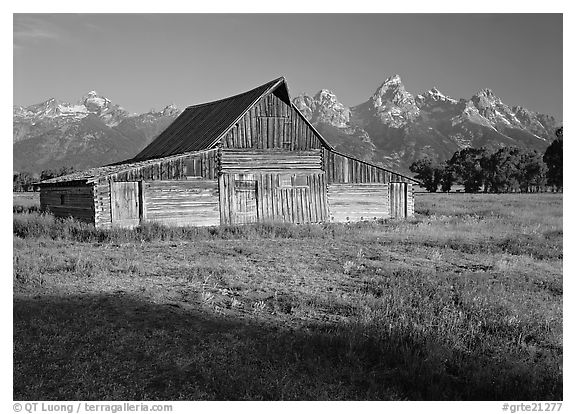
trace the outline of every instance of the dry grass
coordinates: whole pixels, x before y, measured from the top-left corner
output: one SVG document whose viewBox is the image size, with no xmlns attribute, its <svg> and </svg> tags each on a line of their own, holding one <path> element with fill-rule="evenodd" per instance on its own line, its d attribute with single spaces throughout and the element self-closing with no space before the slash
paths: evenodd
<svg viewBox="0 0 576 414">
<path fill-rule="evenodd" d="M 311 226 L 264 225 L 202 229 L 171 229 L 151 225 L 132 231 L 99 231 L 71 220 L 61 221 L 32 212 L 14 215 L 14 399 L 61 399 L 184 400 L 207 399 L 441 399 L 562 400 L 562 198 L 556 194 L 482 195 L 417 194 L 417 218 L 406 222 Z"/>
</svg>

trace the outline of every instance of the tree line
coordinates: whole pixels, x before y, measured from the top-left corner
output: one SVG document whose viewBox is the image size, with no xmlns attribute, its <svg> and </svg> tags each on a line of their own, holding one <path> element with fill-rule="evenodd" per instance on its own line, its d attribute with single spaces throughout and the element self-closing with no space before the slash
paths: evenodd
<svg viewBox="0 0 576 414">
<path fill-rule="evenodd" d="M 465 192 L 477 193 L 481 191 L 497 193 L 510 192 L 539 192 L 550 186 L 554 191 L 561 191 L 563 184 L 562 166 L 563 126 L 556 131 L 557 137 L 550 145 L 543 154 L 535 150 L 530 150 L 513 147 L 505 147 L 492 151 L 482 148 L 466 148 L 455 152 L 451 158 L 443 163 L 437 163 L 427 157 L 415 161 L 409 168 L 428 191 L 435 192 L 439 189 L 444 192 L 450 191 L 454 184 L 462 184 Z"/>
<path fill-rule="evenodd" d="M 37 191 L 34 184 L 41 181 L 65 175 L 72 173 L 76 171 L 73 167 L 62 167 L 60 168 L 43 170 L 41 173 L 39 178 L 26 171 L 13 174 L 13 192 Z"/>
</svg>

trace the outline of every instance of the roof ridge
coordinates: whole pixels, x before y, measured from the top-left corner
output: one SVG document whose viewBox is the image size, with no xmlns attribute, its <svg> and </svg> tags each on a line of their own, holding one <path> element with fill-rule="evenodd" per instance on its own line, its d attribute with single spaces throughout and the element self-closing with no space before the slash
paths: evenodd
<svg viewBox="0 0 576 414">
<path fill-rule="evenodd" d="M 260 85 L 247 91 L 231 96 L 216 100 L 187 106 L 185 109 L 186 110 L 190 108 L 196 108 L 221 102 L 231 99 L 234 99 L 253 92 L 266 86 L 270 87 L 275 84 L 281 81 L 285 82 L 285 78 L 282 76 L 278 78 L 266 83 Z"/>
</svg>

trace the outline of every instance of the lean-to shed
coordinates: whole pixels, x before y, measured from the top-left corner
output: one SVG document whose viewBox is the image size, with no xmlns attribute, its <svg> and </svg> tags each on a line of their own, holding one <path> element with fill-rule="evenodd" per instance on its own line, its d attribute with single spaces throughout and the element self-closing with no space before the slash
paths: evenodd
<svg viewBox="0 0 576 414">
<path fill-rule="evenodd" d="M 279 78 L 247 92 L 217 101 L 190 106 L 152 142 L 132 159 L 40 182 L 40 207 L 62 217 L 71 216 L 99 227 L 132 227 L 144 221 L 155 221 L 170 225 L 209 225 L 269 222 L 315 223 L 329 221 L 354 221 L 378 218 L 405 218 L 413 215 L 414 203 L 412 186 L 416 181 L 408 177 L 337 152 L 304 117 L 291 101 L 285 78 Z"/>
</svg>

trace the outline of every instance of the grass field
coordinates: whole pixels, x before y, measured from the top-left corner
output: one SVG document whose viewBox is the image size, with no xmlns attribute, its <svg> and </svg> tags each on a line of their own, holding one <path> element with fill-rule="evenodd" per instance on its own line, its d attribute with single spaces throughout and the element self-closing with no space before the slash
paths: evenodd
<svg viewBox="0 0 576 414">
<path fill-rule="evenodd" d="M 14 400 L 277 400 L 286 399 L 309 400 L 562 400 L 562 258 L 562 194 L 416 194 L 416 217 L 406 222 L 392 222 L 305 226 L 267 225 L 205 229 L 171 229 L 148 224 L 137 230 L 98 230 L 71 220 L 59 221 L 27 209 L 15 209 L 13 234 L 14 298 Z"/>
</svg>

